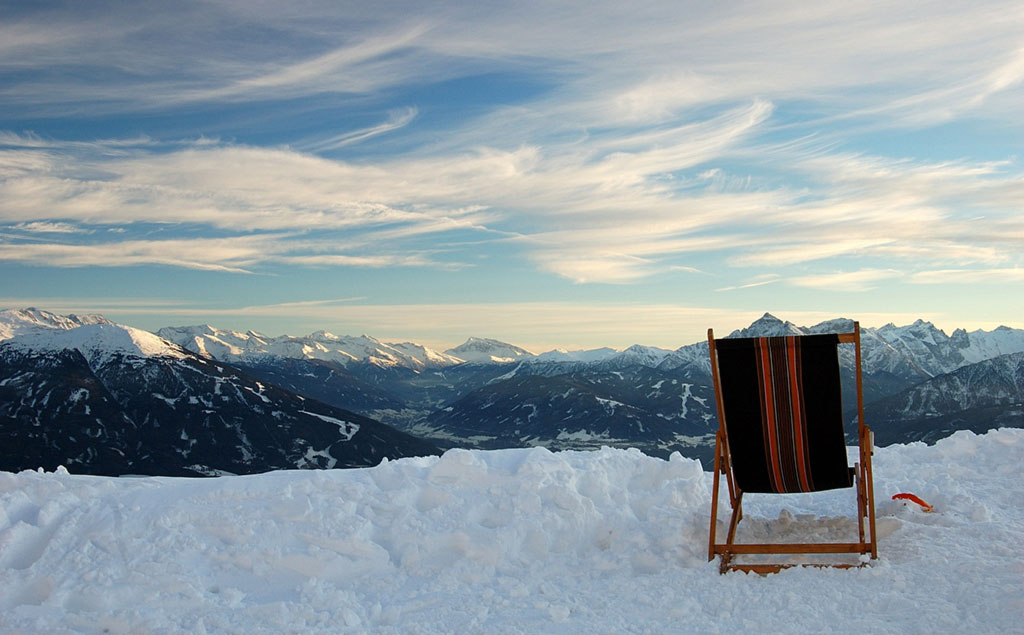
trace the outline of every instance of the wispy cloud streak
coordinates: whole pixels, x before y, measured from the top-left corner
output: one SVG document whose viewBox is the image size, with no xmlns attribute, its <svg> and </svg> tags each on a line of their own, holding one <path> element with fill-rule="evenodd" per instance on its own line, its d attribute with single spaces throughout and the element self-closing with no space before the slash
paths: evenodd
<svg viewBox="0 0 1024 635">
<path fill-rule="evenodd" d="M 375 137 L 379 135 L 398 130 L 411 123 L 418 113 L 417 108 L 409 107 L 403 109 L 391 111 L 386 122 L 362 129 L 345 133 L 321 140 L 299 144 L 299 149 L 310 152 L 318 153 L 337 149 Z"/>
<path fill-rule="evenodd" d="M 330 112 L 359 103 L 365 122 L 316 134 L 288 121 L 296 137 L 273 145 L 146 136 L 67 142 L 30 133 L 0 132 L 0 260 L 65 267 L 153 265 L 257 273 L 270 266 L 463 269 L 478 245 L 507 249 L 542 272 L 582 283 L 632 283 L 668 272 L 734 269 L 741 273 L 719 289 L 739 291 L 777 280 L 804 287 L 837 286 L 854 292 L 889 283 L 926 281 L 933 271 L 1013 271 L 1022 264 L 1024 173 L 1015 159 L 967 158 L 952 160 L 851 150 L 846 135 L 872 128 L 909 130 L 968 117 L 1014 126 L 1024 106 L 1024 52 L 1019 41 L 1024 9 L 1014 3 L 818 4 L 775 2 L 770 10 L 732 10 L 705 3 L 651 3 L 640 10 L 612 2 L 454 7 L 382 2 L 337 11 L 335 3 L 266 4 L 256 13 L 229 2 L 183 3 L 180 7 L 77 5 L 60 12 L 22 10 L 0 25 L 0 104 L 14 121 L 70 113 L 87 119 L 125 113 L 151 116 L 278 104 L 290 121 L 315 108 Z M 450 103 L 417 103 L 416 97 L 451 81 L 489 75 L 531 80 L 540 88 L 527 96 L 487 101 L 451 116 L 456 123 L 440 132 L 428 122 Z M 147 237 L 152 228 L 200 230 L 201 241 Z M 400 138 L 403 151 L 376 155 L 368 145 Z M 291 106 L 314 95 L 317 105 Z"/>
</svg>

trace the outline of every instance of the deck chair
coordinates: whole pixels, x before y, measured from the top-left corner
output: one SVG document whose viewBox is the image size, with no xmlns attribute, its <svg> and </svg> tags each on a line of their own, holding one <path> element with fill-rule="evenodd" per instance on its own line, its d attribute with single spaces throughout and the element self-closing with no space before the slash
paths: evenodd
<svg viewBox="0 0 1024 635">
<path fill-rule="evenodd" d="M 739 570 L 764 574 L 795 565 L 851 567 L 863 564 L 862 554 L 877 558 L 877 548 L 871 460 L 873 439 L 863 416 L 860 333 L 859 323 L 854 322 L 852 333 L 779 337 L 714 339 L 713 329 L 708 330 L 709 351 L 719 423 L 716 439 L 708 560 L 721 556 L 720 571 Z M 807 493 L 856 486 L 859 542 L 763 544 L 736 543 L 736 529 L 743 516 L 742 506 L 744 493 L 771 494 Z M 843 343 L 854 344 L 858 419 L 859 461 L 854 468 L 848 467 L 843 424 L 838 346 Z M 736 557 L 749 554 L 777 554 L 792 561 L 799 554 L 814 554 L 818 560 L 838 558 L 834 554 L 857 554 L 857 565 L 832 562 L 808 563 L 736 563 Z M 727 482 L 732 512 L 725 543 L 716 542 L 720 474 Z"/>
</svg>

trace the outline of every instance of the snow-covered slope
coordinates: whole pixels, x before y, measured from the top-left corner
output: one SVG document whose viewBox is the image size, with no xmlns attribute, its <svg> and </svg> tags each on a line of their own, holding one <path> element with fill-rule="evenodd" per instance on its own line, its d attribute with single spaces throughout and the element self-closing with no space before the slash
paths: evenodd
<svg viewBox="0 0 1024 635">
<path fill-rule="evenodd" d="M 187 356 L 187 352 L 177 345 L 150 332 L 114 323 L 98 315 L 78 316 L 74 315 L 62 316 L 32 308 L 21 310 L 0 310 L 0 344 L 7 350 L 38 353 L 77 350 L 88 360 L 91 367 L 96 369 L 113 359 L 141 360 L 158 357 L 179 359 Z"/>
<path fill-rule="evenodd" d="M 912 440 L 933 442 L 950 434 L 956 430 L 965 429 L 977 432 L 1000 426 L 1024 427 L 1024 353 L 1012 353 L 962 367 L 950 373 L 938 376 L 868 405 L 864 416 L 876 431 L 876 443 L 883 444 Z"/>
<path fill-rule="evenodd" d="M 586 363 L 593 362 L 599 362 L 619 354 L 619 351 L 608 347 L 585 350 L 575 350 L 571 351 L 562 349 L 557 349 L 539 354 L 535 360 L 539 362 L 582 362 Z"/>
<path fill-rule="evenodd" d="M 508 363 L 536 357 L 533 353 L 522 348 L 493 339 L 470 337 L 462 344 L 454 348 L 446 350 L 445 353 L 469 362 L 478 363 Z"/>
<path fill-rule="evenodd" d="M 923 372 L 928 377 L 949 373 L 962 367 L 999 356 L 1024 351 L 1024 330 L 1001 327 L 989 332 L 978 330 L 968 333 L 960 328 L 950 337 L 929 322 L 918 320 L 912 324 L 900 327 L 889 324 L 871 332 Z M 877 352 L 871 351 L 877 357 Z"/>
<path fill-rule="evenodd" d="M 113 324 L 101 315 L 60 315 L 32 307 L 24 309 L 7 309 L 0 311 L 0 341 L 9 339 L 19 335 L 48 331 L 56 329 L 67 330 L 90 324 Z"/>
<path fill-rule="evenodd" d="M 623 368 L 635 365 L 650 367 L 658 367 L 672 351 L 655 347 L 638 345 L 633 345 L 616 355 L 596 364 L 600 367 L 613 368 Z"/>
<path fill-rule="evenodd" d="M 968 333 L 961 329 L 955 330 L 950 339 L 959 350 L 965 361 L 969 363 L 975 363 L 999 356 L 1020 352 L 1024 352 L 1024 330 L 1014 329 L 1005 326 L 1001 326 L 991 331 L 976 330 Z"/>
<path fill-rule="evenodd" d="M 165 327 L 156 331 L 158 335 L 204 357 L 221 361 L 233 361 L 248 353 L 257 353 L 264 352 L 270 339 L 253 331 L 242 333 L 235 331 L 217 329 L 208 325 L 182 327 Z"/>
<path fill-rule="evenodd" d="M 381 367 L 401 367 L 417 369 L 449 366 L 460 363 L 464 360 L 412 343 L 389 344 L 368 336 L 338 336 L 323 330 L 301 337 L 286 336 L 270 337 L 251 331 L 244 333 L 216 328 L 209 325 L 160 328 L 157 334 L 203 356 L 225 362 L 250 361 L 265 355 L 283 358 L 325 360 L 347 365 L 353 362 L 365 362 Z"/>
<path fill-rule="evenodd" d="M 933 446 L 918 444 L 877 449 L 874 462 L 880 558 L 862 569 L 792 569 L 766 577 L 733 573 L 723 576 L 706 558 L 711 476 L 698 462 L 677 457 L 667 461 L 624 450 L 552 453 L 542 449 L 491 451 L 452 450 L 441 457 L 401 459 L 367 469 L 273 473 L 212 479 L 111 479 L 59 473 L 0 473 L 0 630 L 13 633 L 675 633 L 1021 633 L 1024 508 L 1019 497 L 1024 473 L 1024 430 L 999 430 L 980 437 L 964 431 Z M 856 535 L 851 489 L 810 495 L 782 497 L 747 495 L 740 539 L 797 539 Z M 910 491 L 934 505 L 934 514 L 889 499 L 892 494 Z M 728 508 L 723 491 L 719 522 L 725 522 Z"/>
<path fill-rule="evenodd" d="M 805 328 L 801 328 L 788 321 L 783 321 L 776 317 L 770 313 L 765 313 L 762 317 L 750 324 L 748 327 L 734 331 L 727 336 L 730 337 L 765 337 L 799 335 L 805 334 L 810 330 Z M 723 337 L 723 334 L 716 334 L 716 337 Z"/>
<path fill-rule="evenodd" d="M 88 359 L 93 367 L 97 368 L 114 356 L 143 359 L 154 357 L 182 358 L 188 355 L 182 348 L 152 333 L 131 327 L 107 322 L 87 324 L 69 329 L 41 329 L 17 335 L 2 342 L 11 348 L 27 351 L 47 351 L 78 350 Z"/>
</svg>

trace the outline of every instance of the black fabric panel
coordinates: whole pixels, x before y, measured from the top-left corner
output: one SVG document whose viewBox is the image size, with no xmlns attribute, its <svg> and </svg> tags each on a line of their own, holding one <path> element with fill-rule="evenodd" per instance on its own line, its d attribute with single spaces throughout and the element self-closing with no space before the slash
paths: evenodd
<svg viewBox="0 0 1024 635">
<path fill-rule="evenodd" d="M 802 379 L 804 401 L 807 414 L 807 435 L 811 471 L 816 491 L 849 487 L 853 484 L 847 464 L 846 443 L 843 429 L 842 400 L 839 362 L 837 353 L 838 337 L 834 335 L 807 336 L 801 339 L 804 366 Z"/>
<path fill-rule="evenodd" d="M 756 340 L 751 338 L 717 340 L 718 365 L 732 469 L 737 486 L 744 492 L 772 492 L 765 446 L 762 430 L 762 415 L 759 400 L 759 382 L 756 357 Z"/>
<path fill-rule="evenodd" d="M 738 487 L 746 493 L 773 492 L 763 432 L 757 364 L 758 338 L 730 338 L 716 341 L 720 379 L 733 471 Z M 847 464 L 841 405 L 841 393 L 836 334 L 801 336 L 803 396 L 807 415 L 806 425 L 812 479 L 816 491 L 852 486 Z"/>
</svg>

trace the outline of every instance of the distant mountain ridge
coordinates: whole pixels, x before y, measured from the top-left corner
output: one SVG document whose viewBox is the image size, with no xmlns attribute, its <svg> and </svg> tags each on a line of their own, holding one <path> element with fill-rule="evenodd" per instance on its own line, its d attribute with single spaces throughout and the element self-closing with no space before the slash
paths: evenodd
<svg viewBox="0 0 1024 635">
<path fill-rule="evenodd" d="M 31 307 L 24 309 L 11 309 L 0 311 L 0 340 L 7 340 L 19 335 L 42 332 L 55 329 L 66 330 L 89 324 L 113 324 L 101 315 L 59 315 Z"/>
<path fill-rule="evenodd" d="M 707 345 L 703 341 L 670 350 L 636 344 L 622 351 L 608 348 L 569 352 L 557 350 L 536 354 L 515 345 L 488 338 L 471 337 L 464 343 L 441 353 L 415 343 L 386 343 L 366 335 L 339 337 L 323 331 L 300 337 L 284 336 L 273 338 L 251 331 L 245 334 L 204 325 L 188 327 L 164 327 L 156 334 L 201 355 L 228 362 L 250 359 L 263 355 L 297 359 L 319 359 L 343 364 L 368 363 L 387 368 L 402 367 L 418 370 L 448 367 L 464 363 L 486 364 L 531 363 L 571 363 L 602 364 L 610 368 L 638 365 L 673 368 L 707 359 Z M 992 331 L 956 329 L 951 337 L 927 321 L 919 320 L 899 328 L 891 323 L 879 328 L 861 328 L 865 368 L 873 372 L 882 371 L 904 378 L 926 378 L 950 372 L 963 366 L 1006 354 L 1024 351 L 1024 330 L 1001 326 Z M 731 332 L 727 337 L 746 337 L 850 331 L 853 320 L 837 318 L 808 327 L 801 327 L 767 313 L 747 327 Z"/>
<path fill-rule="evenodd" d="M 607 348 L 590 351 L 554 351 L 535 355 L 524 349 L 492 339 L 470 338 L 465 345 L 444 352 L 464 362 L 414 371 L 415 375 L 403 375 L 400 368 L 377 365 L 375 371 L 365 362 L 346 365 L 350 387 L 336 390 L 330 399 L 353 399 L 363 404 L 370 395 L 393 395 L 406 407 L 378 409 L 367 403 L 367 412 L 417 434 L 449 443 L 479 447 L 542 445 L 553 449 L 595 447 L 600 445 L 635 446 L 655 454 L 678 450 L 691 456 L 707 456 L 716 423 L 706 341 L 671 350 L 635 345 L 621 351 Z M 918 320 L 909 325 L 862 329 L 865 396 L 869 403 L 999 355 L 1024 350 L 1024 331 L 1002 327 L 991 332 L 958 330 L 950 337 L 927 321 Z M 852 319 L 836 318 L 804 328 L 766 313 L 747 327 L 728 333 L 729 338 L 851 331 Z M 920 433 L 929 423 L 895 418 L 879 420 L 878 439 L 895 443 L 907 435 L 930 439 L 940 432 Z M 854 359 L 850 347 L 840 347 L 841 362 L 849 379 Z M 275 377 L 302 393 L 304 379 Z M 844 392 L 847 410 L 855 407 L 853 386 L 849 383 Z M 307 394 L 323 394 L 322 389 L 306 384 Z M 999 421 L 1014 421 L 1012 407 Z M 340 371 L 330 379 L 340 382 Z M 916 417 L 909 411 L 899 416 Z"/>
<path fill-rule="evenodd" d="M 225 473 L 242 474 L 281 469 L 372 466 L 384 459 L 437 453 L 437 446 L 360 415 L 263 383 L 227 364 L 197 355 L 152 333 L 100 319 L 73 319 L 35 310 L 26 312 L 0 312 L 0 323 L 11 336 L 0 341 L 0 470 L 14 471 L 64 465 L 76 471 L 95 474 L 208 475 Z"/>
<path fill-rule="evenodd" d="M 706 340 L 672 350 L 636 345 L 621 351 L 607 348 L 584 351 L 552 351 L 540 354 L 493 339 L 470 337 L 463 345 L 438 353 L 413 343 L 385 343 L 369 336 L 337 336 L 321 331 L 302 337 L 268 337 L 250 330 L 245 333 L 202 327 L 167 327 L 150 336 L 172 351 L 231 366 L 251 380 L 378 421 L 444 446 L 497 448 L 541 445 L 554 449 L 590 449 L 602 446 L 635 447 L 660 456 L 673 451 L 708 459 L 717 423 Z M 1011 393 L 997 389 L 1003 375 L 985 370 L 986 364 L 998 369 L 1002 358 L 1024 353 L 1024 331 L 1002 327 L 989 332 L 956 330 L 951 337 L 927 321 L 918 320 L 909 325 L 862 329 L 866 417 L 880 443 L 934 439 L 964 427 L 982 432 L 991 421 L 1024 427 L 1024 413 Z M 81 333 L 118 329 L 127 336 L 122 353 L 146 344 L 145 332 L 132 333 L 98 316 L 56 316 L 32 309 L 19 312 L 0 312 L 0 333 L 74 330 Z M 786 335 L 850 331 L 853 321 L 840 317 L 805 328 L 766 313 L 747 327 L 730 332 L 726 337 Z M 852 348 L 840 346 L 847 425 L 853 424 Z M 997 397 L 980 405 L 967 405 L 964 389 Z M 929 400 L 930 408 L 896 408 L 892 399 L 899 394 L 917 404 Z M 32 351 L 26 336 L 7 338 L 8 347 Z M 979 378 L 965 385 L 950 376 L 974 376 Z M 962 394 L 958 399 L 939 399 L 952 393 Z"/>
<path fill-rule="evenodd" d="M 1011 353 L 964 366 L 867 405 L 864 420 L 871 422 L 878 431 L 875 436 L 881 444 L 914 441 L 934 442 L 961 429 L 984 432 L 993 427 L 1005 426 L 1024 427 L 1024 353 Z"/>
<path fill-rule="evenodd" d="M 1001 355 L 1024 351 L 1024 330 L 1002 326 L 992 331 L 977 330 L 969 333 L 959 328 L 950 337 L 931 323 L 919 319 L 907 326 L 897 327 L 891 323 L 879 328 L 862 328 L 862 352 L 865 370 L 871 372 L 884 372 L 926 378 L 948 373 L 962 367 Z M 800 327 L 767 313 L 748 327 L 732 332 L 728 337 L 758 337 L 780 335 L 795 335 L 834 332 L 849 332 L 852 328 L 852 320 L 844 318 L 829 320 L 810 327 Z"/>
<path fill-rule="evenodd" d="M 208 325 L 165 327 L 158 330 L 156 334 L 200 355 L 226 362 L 245 361 L 264 356 L 298 359 L 315 359 L 345 364 L 361 362 L 384 367 L 402 367 L 421 369 L 453 365 L 465 361 L 448 354 L 436 352 L 422 345 L 407 342 L 388 344 L 369 336 L 337 336 L 326 331 L 320 331 L 301 337 L 286 336 L 270 337 L 251 330 L 245 333 L 219 329 Z"/>
<path fill-rule="evenodd" d="M 456 358 L 469 362 L 478 363 L 508 363 L 536 357 L 533 353 L 522 348 L 493 339 L 470 337 L 464 344 L 448 350 L 445 353 Z"/>
</svg>

